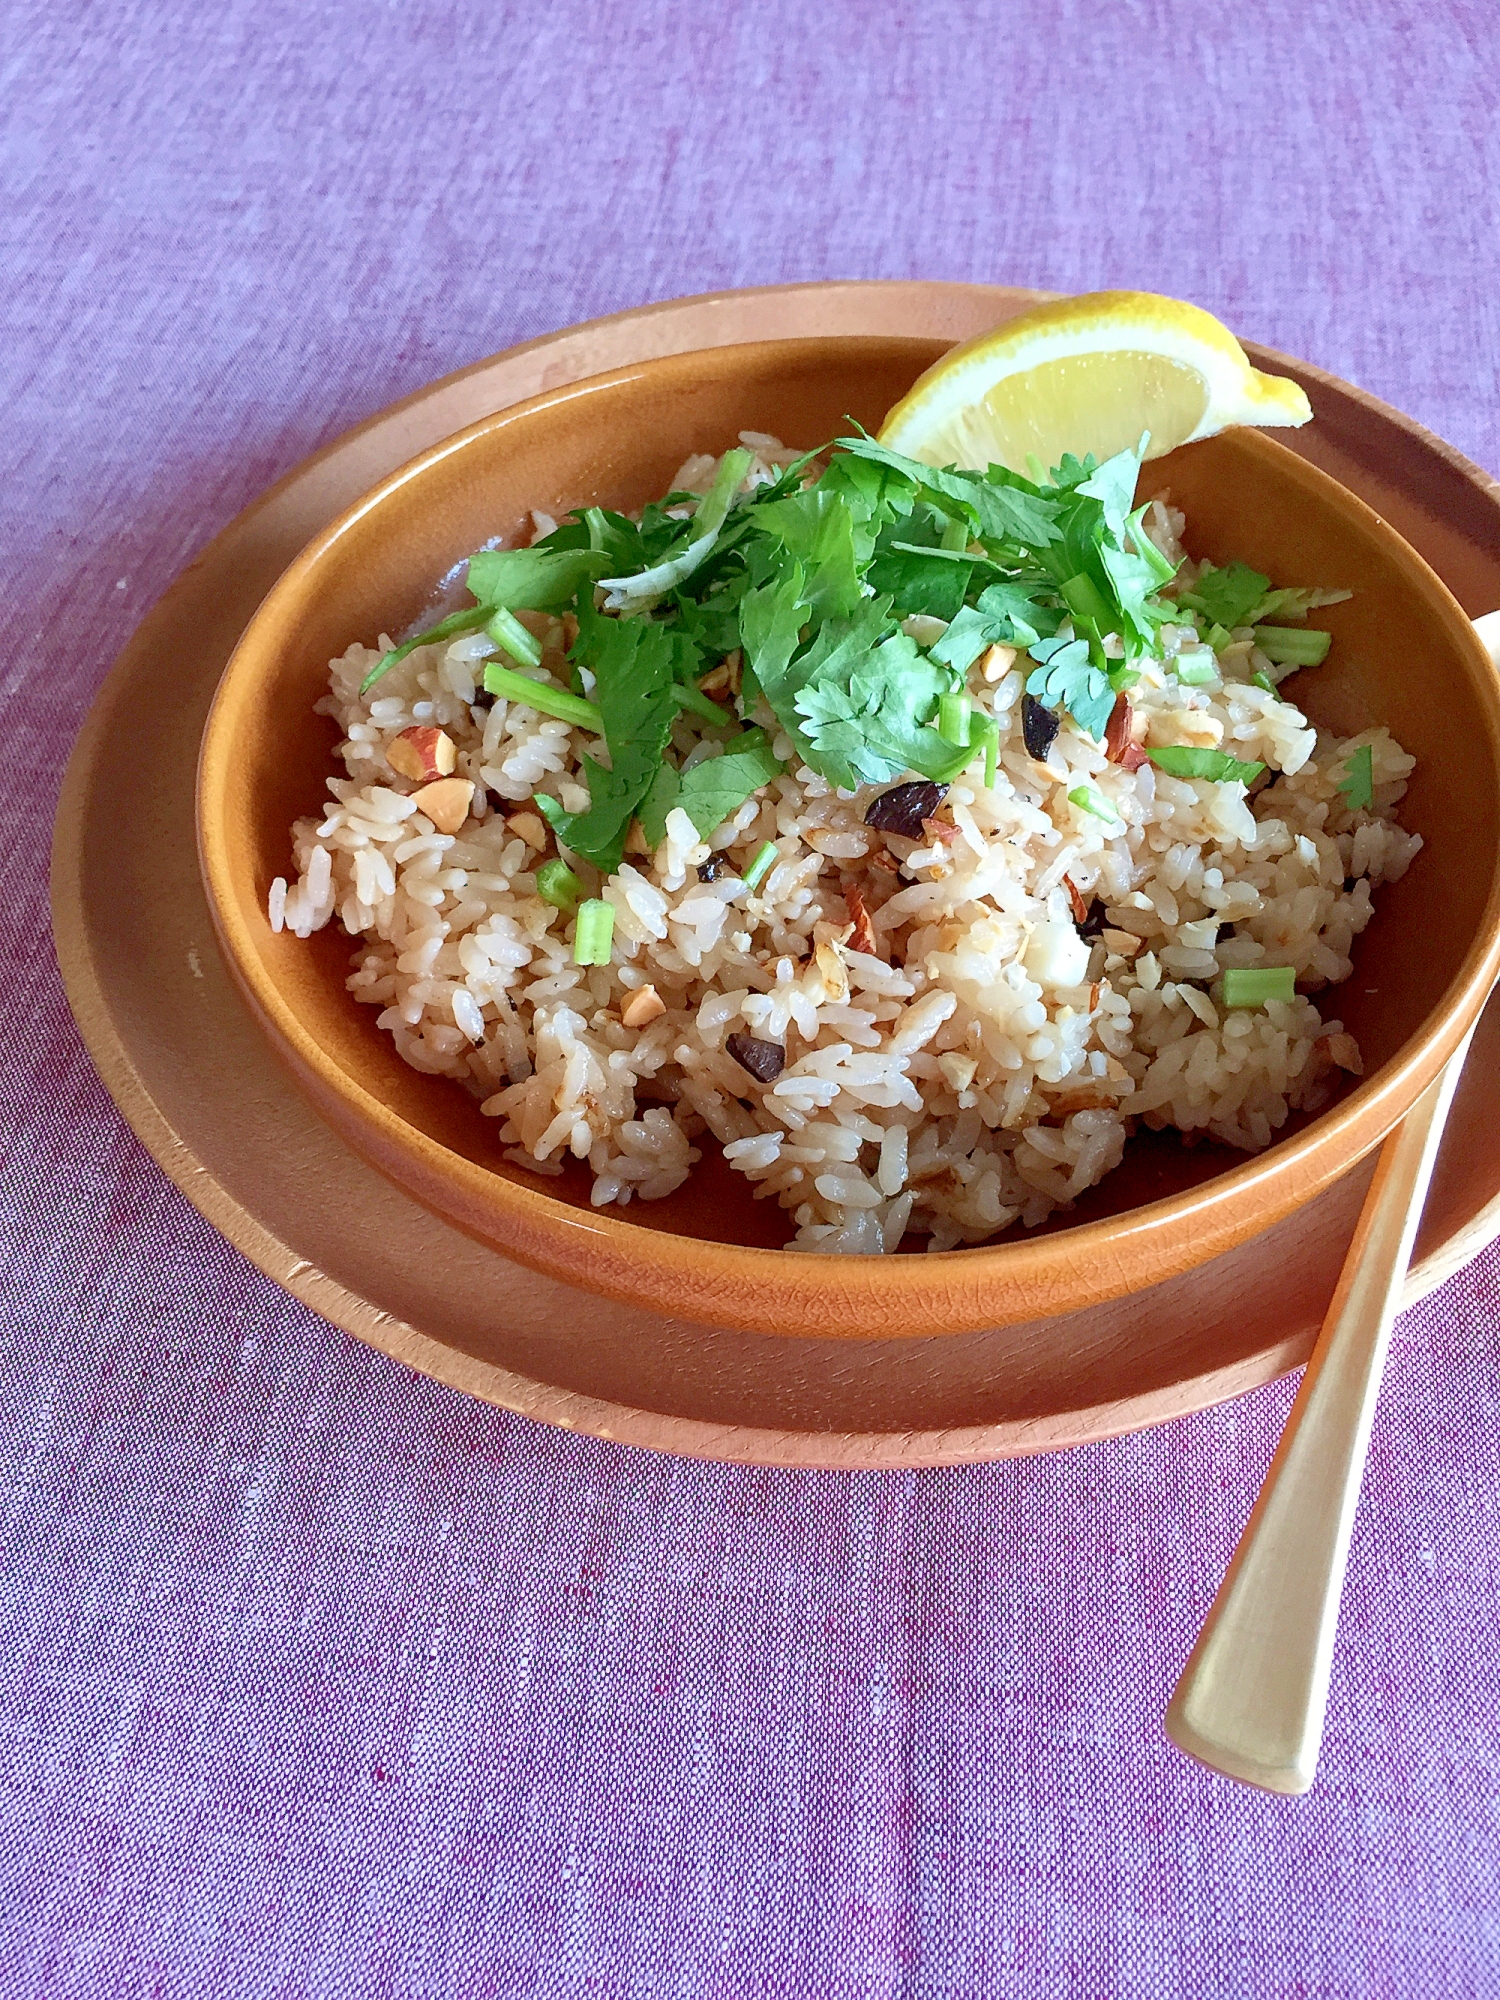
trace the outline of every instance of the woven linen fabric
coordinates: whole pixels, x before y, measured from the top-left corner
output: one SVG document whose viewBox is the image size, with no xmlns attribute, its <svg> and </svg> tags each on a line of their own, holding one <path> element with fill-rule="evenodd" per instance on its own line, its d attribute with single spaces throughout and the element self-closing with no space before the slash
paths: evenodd
<svg viewBox="0 0 1500 2000">
<path fill-rule="evenodd" d="M 694 1464 L 539 1428 L 422 1380 L 310 1315 L 221 1242 L 132 1139 L 81 1051 L 50 956 L 44 886 L 49 819 L 65 755 L 99 681 L 136 622 L 209 535 L 311 449 L 437 374 L 551 328 L 661 297 L 785 279 L 914 275 L 1079 289 L 1125 284 L 1193 297 L 1250 336 L 1354 378 L 1500 471 L 1497 37 L 1481 2 L 1115 0 L 505 4 L 9 0 L 0 37 L 3 613 L 0 1342 L 0 1994 L 20 2000 L 481 2000 L 960 2000 L 1095 1996 L 1470 1996 L 1500 1991 L 1500 1733 L 1496 1726 L 1500 1260 L 1490 1252 L 1398 1327 L 1354 1544 L 1319 1783 L 1297 1802 L 1251 1794 L 1188 1763 L 1161 1738 L 1160 1714 L 1266 1468 L 1289 1384 L 1152 1433 L 1028 1463 L 858 1476 Z"/>
</svg>

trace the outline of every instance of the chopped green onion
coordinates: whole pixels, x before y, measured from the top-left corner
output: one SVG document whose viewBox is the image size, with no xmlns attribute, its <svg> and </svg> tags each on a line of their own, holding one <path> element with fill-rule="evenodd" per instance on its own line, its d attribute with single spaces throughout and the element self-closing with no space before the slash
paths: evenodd
<svg viewBox="0 0 1500 2000">
<path fill-rule="evenodd" d="M 982 744 L 984 751 L 984 783 L 987 788 L 993 788 L 997 777 L 1000 733 L 997 719 L 981 710 L 971 715 L 970 745 Z"/>
<path fill-rule="evenodd" d="M 1262 672 L 1257 671 L 1250 676 L 1250 683 L 1266 692 L 1277 695 L 1278 691 L 1275 683 Z"/>
<path fill-rule="evenodd" d="M 1112 621 L 1110 609 L 1094 582 L 1087 574 L 1081 573 L 1062 583 L 1059 592 L 1070 610 L 1077 616 L 1092 621 L 1097 629 L 1109 629 Z"/>
<path fill-rule="evenodd" d="M 1289 1002 L 1295 997 L 1296 970 L 1288 965 L 1268 968 L 1232 968 L 1222 974 L 1222 997 L 1224 1005 L 1231 1008 L 1258 1008 L 1272 1001 Z"/>
<path fill-rule="evenodd" d="M 1216 654 L 1232 643 L 1232 632 L 1223 625 L 1216 622 L 1210 625 L 1204 636 L 1209 646 Z"/>
<path fill-rule="evenodd" d="M 1219 673 L 1216 661 L 1210 656 L 1206 658 L 1199 654 L 1189 652 L 1178 655 L 1174 663 L 1174 671 L 1179 682 L 1184 685 L 1202 685 L 1217 681 Z"/>
<path fill-rule="evenodd" d="M 574 963 L 580 965 L 607 965 L 610 961 L 615 910 L 610 904 L 598 899 L 589 899 L 580 904 L 577 914 L 573 954 Z"/>
<path fill-rule="evenodd" d="M 1325 659 L 1331 644 L 1331 633 L 1321 629 L 1261 625 L 1256 628 L 1256 645 L 1274 664 L 1301 667 L 1317 665 Z"/>
<path fill-rule="evenodd" d="M 767 840 L 752 858 L 742 877 L 747 888 L 754 890 L 769 871 L 778 856 L 778 849 L 775 842 Z"/>
<path fill-rule="evenodd" d="M 1068 792 L 1067 796 L 1070 803 L 1093 816 L 1107 821 L 1118 822 L 1120 816 L 1088 785 L 1081 785 Z"/>
<path fill-rule="evenodd" d="M 971 741 L 971 705 L 968 695 L 961 693 L 944 694 L 939 700 L 937 724 L 938 733 L 947 742 L 959 748 L 967 747 Z"/>
<path fill-rule="evenodd" d="M 584 728 L 597 735 L 604 735 L 603 715 L 595 705 L 548 682 L 538 682 L 519 672 L 494 661 L 485 667 L 484 686 L 488 693 L 526 704 L 536 710 Z"/>
<path fill-rule="evenodd" d="M 584 885 L 561 858 L 554 856 L 539 867 L 535 877 L 537 893 L 543 900 L 559 910 L 569 912 L 575 908 L 583 894 Z"/>
<path fill-rule="evenodd" d="M 479 605 L 450 615 L 435 626 L 409 639 L 381 657 L 361 683 L 359 691 L 362 696 L 390 669 L 421 647 L 476 630 L 485 625 L 490 615 L 489 606 Z"/>
<path fill-rule="evenodd" d="M 522 666 L 534 668 L 540 666 L 542 658 L 542 645 L 510 610 L 502 606 L 494 610 L 485 628 L 488 636 Z"/>
</svg>

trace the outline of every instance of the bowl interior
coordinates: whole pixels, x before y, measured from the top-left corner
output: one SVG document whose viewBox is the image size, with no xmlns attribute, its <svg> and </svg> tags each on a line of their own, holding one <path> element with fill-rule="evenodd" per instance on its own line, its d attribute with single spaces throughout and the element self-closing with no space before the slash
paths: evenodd
<svg viewBox="0 0 1500 2000">
<path fill-rule="evenodd" d="M 308 942 L 272 934 L 263 917 L 269 883 L 288 869 L 290 822 L 319 808 L 337 731 L 310 710 L 326 689 L 327 662 L 354 641 L 402 631 L 431 603 L 438 580 L 482 543 L 523 534 L 533 506 L 555 514 L 592 502 L 630 512 L 662 492 L 689 453 L 723 451 L 742 429 L 770 431 L 794 446 L 821 444 L 853 416 L 871 429 L 944 345 L 924 340 L 841 338 L 725 349 L 648 364 L 553 394 L 475 427 L 396 476 L 312 546 L 257 617 L 226 675 L 237 731 L 233 766 L 213 801 L 232 866 L 238 941 L 336 1068 L 428 1138 L 496 1175 L 587 1210 L 590 1176 L 577 1165 L 561 1180 L 531 1175 L 500 1160 L 495 1126 L 455 1085 L 415 1073 L 344 988 L 352 946 L 333 926 Z M 1284 584 L 1347 586 L 1354 598 L 1314 615 L 1335 634 L 1329 662 L 1292 683 L 1296 701 L 1316 720 L 1345 733 L 1383 720 L 1419 763 L 1402 816 L 1427 844 L 1405 879 L 1380 891 L 1377 917 L 1357 945 L 1354 977 L 1322 1004 L 1359 1037 L 1369 1075 L 1388 1062 L 1439 1005 L 1478 930 L 1496 873 L 1497 767 L 1493 713 L 1457 610 L 1430 572 L 1358 502 L 1286 449 L 1255 433 L 1228 433 L 1146 466 L 1141 493 L 1168 493 L 1186 512 L 1189 551 L 1221 562 L 1240 557 Z M 790 1234 L 789 1218 L 751 1193 L 708 1146 L 701 1166 L 673 1197 L 623 1211 L 632 1226 L 748 1246 L 776 1246 Z M 1242 1164 L 1240 1154 L 1143 1133 L 1107 1180 L 1049 1227 L 1063 1231 L 1199 1185 Z"/>
</svg>

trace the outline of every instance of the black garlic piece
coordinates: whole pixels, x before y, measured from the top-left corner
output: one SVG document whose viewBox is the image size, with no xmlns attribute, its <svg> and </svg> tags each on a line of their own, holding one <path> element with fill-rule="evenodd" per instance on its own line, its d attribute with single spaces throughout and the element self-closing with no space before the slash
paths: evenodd
<svg viewBox="0 0 1500 2000">
<path fill-rule="evenodd" d="M 912 781 L 884 792 L 872 802 L 865 815 L 866 824 L 880 831 L 919 840 L 924 834 L 923 822 L 934 815 L 946 796 L 947 786 L 929 781 Z"/>
<path fill-rule="evenodd" d="M 1022 695 L 1022 732 L 1027 754 L 1039 761 L 1045 760 L 1060 727 L 1060 719 L 1057 713 L 1049 709 L 1028 692 Z"/>
<path fill-rule="evenodd" d="M 777 1044 L 759 1039 L 745 1032 L 735 1032 L 728 1036 L 725 1044 L 727 1051 L 739 1065 L 758 1081 L 769 1085 L 780 1075 L 785 1064 L 784 1050 Z"/>
<path fill-rule="evenodd" d="M 1099 898 L 1095 897 L 1091 901 L 1085 916 L 1081 921 L 1076 922 L 1075 927 L 1081 939 L 1091 942 L 1099 938 L 1108 921 L 1104 904 Z"/>
<path fill-rule="evenodd" d="M 699 865 L 696 872 L 699 880 L 706 883 L 715 881 L 734 872 L 731 864 L 723 854 L 713 854 L 705 861 Z"/>
</svg>

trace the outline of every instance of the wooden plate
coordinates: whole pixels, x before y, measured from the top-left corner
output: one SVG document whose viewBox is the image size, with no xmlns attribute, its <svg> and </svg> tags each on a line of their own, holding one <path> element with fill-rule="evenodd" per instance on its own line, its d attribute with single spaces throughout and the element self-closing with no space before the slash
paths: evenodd
<svg viewBox="0 0 1500 2000">
<path fill-rule="evenodd" d="M 269 1275 L 326 1317 L 441 1381 L 542 1420 L 679 1453 L 766 1463 L 866 1466 L 950 1462 L 1040 1451 L 1133 1429 L 1224 1399 L 1300 1364 L 1326 1307 L 1370 1171 L 1367 1164 L 1273 1231 L 1165 1286 L 1077 1315 L 959 1336 L 835 1342 L 756 1336 L 638 1313 L 519 1268 L 408 1201 L 325 1128 L 280 1070 L 221 967 L 198 878 L 192 831 L 193 774 L 202 722 L 222 665 L 265 590 L 314 532 L 393 467 L 466 423 L 544 388 L 662 353 L 783 334 L 886 333 L 964 338 L 1038 296 L 999 288 L 901 282 L 783 287 L 669 303 L 584 326 L 511 351 L 424 390 L 311 458 L 222 533 L 152 611 L 106 682 L 73 753 L 59 806 L 53 865 L 54 926 L 69 999 L 98 1070 L 138 1135 L 202 1213 Z M 1252 350 L 1253 359 L 1302 379 L 1319 417 L 1295 446 L 1374 505 L 1432 562 L 1471 615 L 1500 606 L 1500 487 L 1407 419 L 1318 371 Z M 1492 1002 L 1478 1030 L 1429 1202 L 1408 1296 L 1420 1298 L 1500 1232 L 1500 1004 Z"/>
</svg>

